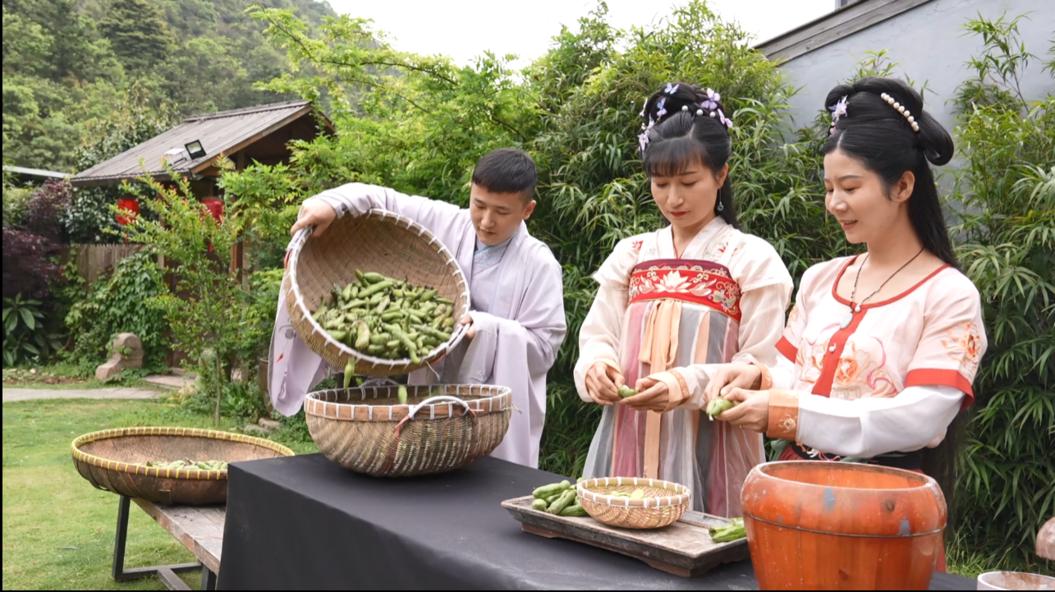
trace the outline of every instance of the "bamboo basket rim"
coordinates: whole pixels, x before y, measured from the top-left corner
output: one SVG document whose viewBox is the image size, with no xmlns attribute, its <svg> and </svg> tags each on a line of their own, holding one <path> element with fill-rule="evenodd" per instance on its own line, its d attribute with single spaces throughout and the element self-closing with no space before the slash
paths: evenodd
<svg viewBox="0 0 1055 592">
<path fill-rule="evenodd" d="M 580 480 L 576 485 L 577 494 L 595 503 L 612 507 L 635 508 L 660 508 L 687 505 L 691 496 L 691 491 L 687 486 L 677 483 L 658 479 L 634 477 L 603 477 Z M 647 495 L 641 499 L 632 499 L 621 496 L 599 493 L 590 489 L 592 487 L 621 487 L 623 486 L 644 486 L 663 489 L 674 492 L 672 495 L 661 496 Z"/>
<path fill-rule="evenodd" d="M 512 391 L 508 386 L 473 384 L 469 385 L 403 385 L 410 389 L 423 389 L 427 391 L 440 386 L 452 386 L 470 389 L 467 395 L 475 398 L 463 400 L 456 389 L 453 394 L 444 390 L 444 396 L 460 400 L 429 403 L 430 397 L 419 403 L 391 404 L 370 404 L 366 395 L 368 389 L 375 399 L 380 390 L 397 390 L 399 385 L 381 385 L 328 389 L 309 393 L 305 401 L 305 414 L 334 421 L 366 422 L 398 422 L 414 414 L 419 414 L 411 418 L 434 420 L 460 416 L 455 412 L 460 409 L 467 409 L 473 413 L 499 413 L 512 408 Z M 323 400 L 324 396 L 355 392 L 360 390 L 363 394 L 362 402 L 355 403 Z M 487 394 L 476 394 L 484 391 L 498 391 Z M 422 409 L 428 414 L 421 414 Z"/>
<path fill-rule="evenodd" d="M 282 456 L 291 456 L 295 454 L 290 448 L 266 439 L 223 431 L 206 429 L 156 426 L 116 428 L 87 433 L 77 437 L 71 443 L 72 456 L 75 461 L 112 471 L 152 477 L 199 480 L 219 480 L 227 478 L 227 470 L 179 469 L 165 469 L 146 466 L 142 464 L 117 461 L 83 451 L 80 446 L 104 440 L 132 436 L 173 436 L 237 442 L 251 444 L 277 452 Z"/>
<path fill-rule="evenodd" d="M 431 365 L 427 361 L 455 348 L 467 332 L 469 325 L 459 325 L 448 339 L 420 357 L 422 362 L 415 366 L 410 358 L 380 358 L 365 352 L 361 352 L 338 341 L 315 320 L 307 306 L 297 278 L 297 269 L 300 256 L 304 246 L 314 230 L 310 227 L 299 230 L 291 242 L 289 249 L 289 257 L 286 267 L 289 285 L 288 289 L 293 295 L 293 304 L 299 311 L 311 328 L 312 332 L 323 336 L 326 345 L 336 348 L 339 352 L 357 361 L 364 361 L 375 367 L 400 367 L 419 368 Z M 458 302 L 465 302 L 464 311 L 455 310 L 455 314 L 468 312 L 470 298 L 468 281 L 450 250 L 427 228 L 411 219 L 396 213 L 374 207 L 356 218 L 372 219 L 384 222 L 401 224 L 408 229 L 416 232 L 442 257 L 447 268 L 453 271 L 457 285 L 461 287 L 461 292 Z"/>
</svg>

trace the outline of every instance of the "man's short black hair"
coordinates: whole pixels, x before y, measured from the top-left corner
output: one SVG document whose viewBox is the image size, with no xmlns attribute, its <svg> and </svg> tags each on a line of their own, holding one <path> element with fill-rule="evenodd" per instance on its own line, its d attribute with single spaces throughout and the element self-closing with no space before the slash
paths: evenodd
<svg viewBox="0 0 1055 592">
<path fill-rule="evenodd" d="M 531 157 L 522 150 L 510 148 L 503 148 L 494 150 L 480 158 L 475 167 L 472 176 L 473 183 L 489 191 L 497 193 L 520 193 L 526 200 L 532 197 L 537 180 L 537 174 L 535 164 Z"/>
</svg>

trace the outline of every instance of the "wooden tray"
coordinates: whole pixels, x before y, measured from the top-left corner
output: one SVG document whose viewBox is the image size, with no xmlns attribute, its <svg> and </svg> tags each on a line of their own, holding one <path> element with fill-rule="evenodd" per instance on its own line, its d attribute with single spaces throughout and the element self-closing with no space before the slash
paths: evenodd
<svg viewBox="0 0 1055 592">
<path fill-rule="evenodd" d="M 713 543 L 707 528 L 727 525 L 731 519 L 687 510 L 681 519 L 669 527 L 653 530 L 633 530 L 610 527 L 588 517 L 567 517 L 557 516 L 531 508 L 532 495 L 502 501 L 501 505 L 521 523 L 523 531 L 549 538 L 562 538 L 609 550 L 643 561 L 651 567 L 677 576 L 688 577 L 700 575 L 720 564 L 746 560 L 749 556 L 746 538 L 726 543 Z"/>
</svg>

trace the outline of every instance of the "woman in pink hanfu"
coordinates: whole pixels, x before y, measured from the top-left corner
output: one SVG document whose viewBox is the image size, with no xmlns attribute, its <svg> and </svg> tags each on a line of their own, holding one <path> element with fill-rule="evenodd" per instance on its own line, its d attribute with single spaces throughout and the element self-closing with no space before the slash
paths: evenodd
<svg viewBox="0 0 1055 592">
<path fill-rule="evenodd" d="M 580 357 L 575 368 L 576 386 L 582 400 L 605 406 L 585 464 L 584 475 L 653 477 L 689 485 L 695 509 L 728 516 L 740 515 L 740 488 L 749 470 L 763 460 L 762 438 L 759 433 L 706 419 L 704 389 L 712 369 L 725 362 L 773 364 L 792 286 L 790 275 L 771 244 L 737 229 L 728 163 L 731 147 L 728 130 L 732 123 L 725 115 L 718 93 L 681 83 L 668 85 L 645 102 L 645 131 L 640 135 L 641 152 L 655 202 L 671 226 L 622 240 L 594 276 L 599 291 L 579 333 Z M 617 390 L 625 384 L 636 387 L 638 394 L 622 399 Z"/>
<path fill-rule="evenodd" d="M 707 388 L 708 399 L 723 395 L 739 404 L 719 417 L 723 424 L 749 429 L 788 441 L 780 459 L 854 460 L 921 471 L 924 450 L 940 445 L 955 415 L 973 401 L 972 383 L 987 345 L 978 292 L 970 280 L 957 269 L 928 162 L 938 165 L 948 162 L 954 150 L 949 134 L 924 110 L 921 95 L 899 80 L 870 78 L 832 89 L 825 103 L 833 113 L 833 125 L 823 153 L 827 211 L 838 221 L 850 243 L 867 245 L 864 253 L 818 264 L 805 271 L 786 329 L 777 346 L 782 355 L 770 369 L 740 364 L 725 366 Z"/>
</svg>

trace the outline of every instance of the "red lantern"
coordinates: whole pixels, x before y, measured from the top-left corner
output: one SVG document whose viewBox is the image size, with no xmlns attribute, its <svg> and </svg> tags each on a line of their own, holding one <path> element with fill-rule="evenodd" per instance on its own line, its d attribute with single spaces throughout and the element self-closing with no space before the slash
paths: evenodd
<svg viewBox="0 0 1055 592">
<path fill-rule="evenodd" d="M 216 197 L 206 197 L 201 200 L 202 203 L 213 217 L 217 223 L 222 223 L 224 211 L 224 202 L 220 199 Z"/>
<path fill-rule="evenodd" d="M 117 207 L 120 212 L 126 212 L 123 214 L 118 212 L 115 216 L 116 222 L 120 225 L 126 225 L 132 223 L 137 217 L 140 211 L 139 205 L 137 199 L 129 197 L 117 198 Z"/>
</svg>

